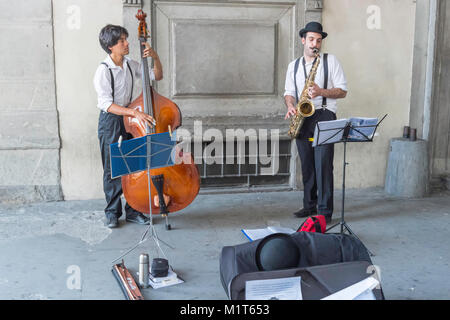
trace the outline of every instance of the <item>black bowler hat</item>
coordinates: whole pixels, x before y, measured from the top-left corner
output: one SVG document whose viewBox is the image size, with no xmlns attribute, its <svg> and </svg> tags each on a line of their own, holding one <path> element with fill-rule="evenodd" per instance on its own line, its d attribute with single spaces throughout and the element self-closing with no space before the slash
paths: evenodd
<svg viewBox="0 0 450 320">
<path fill-rule="evenodd" d="M 258 245 L 255 253 L 256 263 L 259 271 L 266 271 L 286 269 L 298 267 L 300 259 L 300 253 L 297 245 L 290 235 L 282 233 L 275 233 L 263 238 Z"/>
<path fill-rule="evenodd" d="M 324 39 L 326 38 L 328 34 L 325 32 L 323 32 L 323 28 L 321 24 L 318 22 L 309 22 L 305 27 L 299 31 L 299 35 L 301 38 L 308 32 L 313 32 L 318 33 L 322 35 L 322 39 Z"/>
</svg>

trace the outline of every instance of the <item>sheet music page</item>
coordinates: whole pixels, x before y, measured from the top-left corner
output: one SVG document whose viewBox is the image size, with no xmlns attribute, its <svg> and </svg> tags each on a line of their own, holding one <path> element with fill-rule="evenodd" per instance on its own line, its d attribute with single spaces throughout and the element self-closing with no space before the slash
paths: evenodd
<svg viewBox="0 0 450 320">
<path fill-rule="evenodd" d="M 241 229 L 241 230 L 248 239 L 252 241 L 259 239 L 261 239 L 273 233 L 273 232 L 268 229 L 269 228 L 265 228 L 263 229 Z"/>
<path fill-rule="evenodd" d="M 256 280 L 246 281 L 245 292 L 245 296 L 246 300 L 302 300 L 301 284 L 301 277 L 287 277 L 289 278 L 284 278 L 261 280 Z"/>
<path fill-rule="evenodd" d="M 274 233 L 280 233 L 291 234 L 296 232 L 297 231 L 290 228 L 289 228 L 274 226 L 268 226 L 268 227 L 261 229 L 241 229 L 241 230 L 248 239 L 252 241 L 255 240 L 261 239 L 265 237 Z"/>
<path fill-rule="evenodd" d="M 326 121 L 322 121 L 318 122 L 315 128 L 314 136 L 313 147 L 323 144 L 327 144 L 339 142 L 341 141 L 344 133 L 344 129 L 348 123 L 348 119 L 340 119 L 338 120 Z"/>
<path fill-rule="evenodd" d="M 297 231 L 290 228 L 277 226 L 268 226 L 267 228 L 274 233 L 280 233 L 291 234 L 296 232 Z"/>
<path fill-rule="evenodd" d="M 367 138 L 372 139 L 376 126 L 378 122 L 378 118 L 372 118 L 356 117 L 354 118 L 350 118 L 349 120 L 353 128 L 349 130 L 348 139 L 352 140 L 363 141 L 367 140 Z"/>
</svg>

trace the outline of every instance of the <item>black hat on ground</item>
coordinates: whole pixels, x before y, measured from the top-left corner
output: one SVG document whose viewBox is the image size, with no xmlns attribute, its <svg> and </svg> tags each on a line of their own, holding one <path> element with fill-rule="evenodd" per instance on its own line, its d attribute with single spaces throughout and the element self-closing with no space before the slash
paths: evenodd
<svg viewBox="0 0 450 320">
<path fill-rule="evenodd" d="M 255 252 L 256 264 L 260 272 L 261 271 L 267 271 L 285 269 L 294 268 L 298 266 L 300 258 L 300 253 L 297 245 L 290 235 L 282 233 L 275 233 L 264 238 L 258 245 Z"/>
<path fill-rule="evenodd" d="M 318 33 L 322 35 L 322 39 L 324 39 L 326 38 L 328 34 L 325 32 L 323 32 L 323 28 L 321 24 L 318 22 L 309 22 L 305 27 L 299 31 L 299 35 L 302 39 L 307 32 L 313 32 Z"/>
</svg>

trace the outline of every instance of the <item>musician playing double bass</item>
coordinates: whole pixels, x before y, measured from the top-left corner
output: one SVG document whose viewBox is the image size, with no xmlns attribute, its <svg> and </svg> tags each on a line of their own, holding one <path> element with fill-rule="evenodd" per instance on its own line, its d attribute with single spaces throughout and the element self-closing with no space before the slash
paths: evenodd
<svg viewBox="0 0 450 320">
<path fill-rule="evenodd" d="M 300 130 L 299 136 L 296 140 L 297 147 L 301 162 L 304 189 L 303 208 L 293 213 L 297 217 L 301 218 L 317 214 L 325 215 L 326 222 L 330 222 L 333 212 L 333 168 L 334 144 L 328 144 L 313 148 L 310 140 L 313 136 L 316 123 L 320 121 L 336 120 L 337 99 L 345 98 L 347 91 L 346 79 L 342 68 L 334 55 L 328 54 L 326 61 L 323 54 L 321 54 L 314 85 L 308 88 L 309 95 L 315 106 L 315 113 L 311 116 L 306 118 Z M 315 50 L 320 51 L 323 39 L 328 35 L 323 31 L 321 23 L 316 22 L 310 22 L 299 32 L 304 48 L 304 53 L 303 57 L 290 63 L 286 74 L 285 93 L 285 103 L 288 109 L 285 120 L 296 114 L 296 91 L 294 77 L 299 88 L 297 94 L 299 98 L 307 76 L 311 70 L 316 55 Z M 296 62 L 297 62 L 297 71 L 294 76 Z"/>
<path fill-rule="evenodd" d="M 153 117 L 136 109 L 128 109 L 127 105 L 131 103 L 133 88 L 136 78 L 140 78 L 142 73 L 140 63 L 127 57 L 129 53 L 128 32 L 124 27 L 115 25 L 108 25 L 101 29 L 99 36 L 100 45 L 108 54 L 104 61 L 98 66 L 94 78 L 94 85 L 98 98 L 97 108 L 101 109 L 98 124 L 98 135 L 103 167 L 103 188 L 107 204 L 105 208 L 106 224 L 109 228 L 115 228 L 119 225 L 118 220 L 122 214 L 122 205 L 121 201 L 122 189 L 121 179 L 111 179 L 111 171 L 109 149 L 110 144 L 118 142 L 120 135 L 125 140 L 132 137 L 125 131 L 123 116 L 133 117 L 140 121 L 145 121 L 151 126 L 155 125 Z M 162 66 L 158 55 L 145 41 L 143 53 L 143 57 L 152 57 L 155 66 L 149 72 L 151 80 L 161 80 L 163 76 Z M 125 207 L 126 221 L 141 224 L 149 224 L 149 218 L 132 208 L 126 202 Z"/>
</svg>

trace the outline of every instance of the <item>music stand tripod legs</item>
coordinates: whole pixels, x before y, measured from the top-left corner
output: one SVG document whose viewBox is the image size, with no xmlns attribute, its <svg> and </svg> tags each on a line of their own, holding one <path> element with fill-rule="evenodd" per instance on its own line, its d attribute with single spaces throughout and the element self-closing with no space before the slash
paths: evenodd
<svg viewBox="0 0 450 320">
<path fill-rule="evenodd" d="M 148 200 L 150 219 L 149 226 L 142 236 L 139 242 L 119 257 L 113 261 L 113 263 L 126 255 L 150 238 L 153 239 L 157 247 L 165 258 L 167 258 L 159 243 L 161 242 L 173 249 L 173 248 L 159 238 L 154 227 L 153 220 L 152 199 L 151 195 L 152 187 L 152 180 L 155 185 L 160 203 L 160 212 L 165 214 L 167 230 L 171 229 L 169 224 L 167 215 L 168 211 L 166 210 L 162 192 L 163 180 L 163 176 L 152 176 L 150 172 L 150 168 L 157 168 L 166 167 L 174 165 L 172 157 L 172 153 L 176 140 L 172 138 L 172 133 L 166 132 L 165 133 L 153 134 L 125 141 L 120 137 L 119 141 L 110 145 L 111 169 L 113 179 L 114 178 L 136 172 L 146 171 L 148 183 Z M 162 206 L 164 202 L 164 213 Z"/>
<path fill-rule="evenodd" d="M 359 240 L 363 245 L 369 254 L 371 256 L 375 256 L 374 255 L 363 243 L 351 229 L 347 223 L 346 223 L 344 215 L 345 201 L 345 177 L 346 167 L 349 163 L 346 162 L 346 141 L 344 141 L 344 153 L 343 168 L 343 172 L 342 193 L 342 198 L 341 217 L 341 221 L 330 227 L 324 232 L 326 232 L 340 225 L 341 229 L 340 233 L 343 234 L 344 232 L 344 227 L 347 231 L 347 232 Z"/>
<path fill-rule="evenodd" d="M 342 195 L 342 204 L 341 221 L 327 229 L 326 232 L 339 225 L 341 226 L 341 234 L 343 234 L 345 229 L 362 243 L 361 241 L 351 229 L 345 221 L 344 213 L 345 203 L 345 177 L 346 167 L 348 164 L 346 161 L 346 142 L 372 142 L 376 130 L 382 121 L 386 118 L 387 113 L 379 122 L 377 118 L 351 118 L 350 120 L 344 119 L 329 121 L 317 122 L 315 129 L 313 143 L 313 147 L 328 144 L 344 142 L 343 172 Z M 368 250 L 366 246 L 362 244 L 371 256 L 375 255 Z"/>
</svg>

